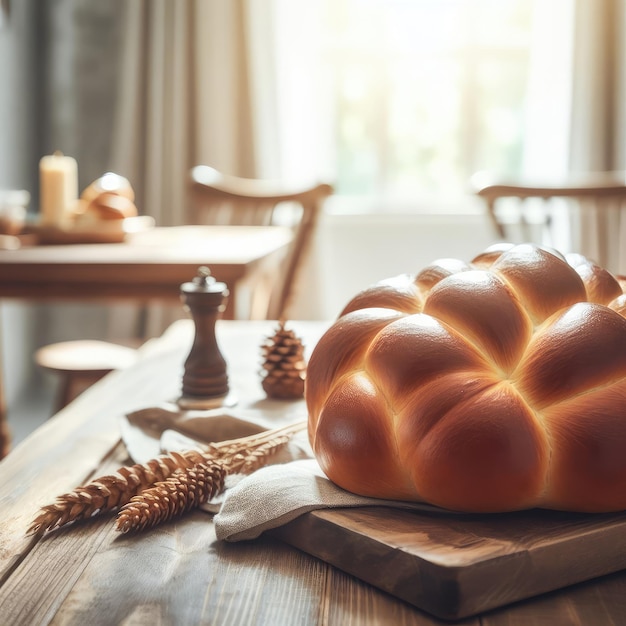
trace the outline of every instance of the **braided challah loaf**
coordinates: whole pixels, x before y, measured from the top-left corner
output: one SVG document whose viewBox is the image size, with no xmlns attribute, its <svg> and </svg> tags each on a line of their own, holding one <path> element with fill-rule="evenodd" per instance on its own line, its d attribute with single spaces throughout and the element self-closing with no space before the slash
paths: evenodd
<svg viewBox="0 0 626 626">
<path fill-rule="evenodd" d="M 323 470 L 334 483 L 357 494 L 385 498 L 423 501 L 454 510 L 472 512 L 498 512 L 537 507 L 587 512 L 626 510 L 626 283 L 580 255 L 567 255 L 526 244 L 495 246 L 468 263 L 447 259 L 436 262 L 415 276 L 401 276 L 372 286 L 354 297 L 314 349 L 307 369 L 306 394 L 311 445 Z"/>
</svg>

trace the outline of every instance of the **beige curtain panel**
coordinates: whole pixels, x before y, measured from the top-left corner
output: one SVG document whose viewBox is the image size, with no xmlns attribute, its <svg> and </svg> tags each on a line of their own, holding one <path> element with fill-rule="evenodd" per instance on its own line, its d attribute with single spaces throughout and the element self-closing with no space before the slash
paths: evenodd
<svg viewBox="0 0 626 626">
<path fill-rule="evenodd" d="M 125 174 L 135 185 L 138 205 L 143 212 L 153 216 L 161 227 L 186 223 L 186 187 L 190 168 L 202 162 L 232 174 L 252 177 L 256 175 L 253 117 L 254 97 L 251 92 L 250 76 L 249 13 L 245 0 L 187 0 L 183 3 L 164 0 L 135 0 L 124 4 L 122 43 L 117 112 L 113 139 L 112 168 Z"/>
<path fill-rule="evenodd" d="M 626 28 L 626 6 L 622 0 L 577 0 L 575 4 L 574 59 L 576 71 L 573 76 L 571 125 L 570 168 L 573 172 L 596 171 L 619 171 L 621 176 L 626 176 L 626 52 L 625 44 Z M 616 273 L 626 274 L 626 208 L 616 205 L 606 212 L 582 209 L 572 224 L 572 247 Z"/>
</svg>

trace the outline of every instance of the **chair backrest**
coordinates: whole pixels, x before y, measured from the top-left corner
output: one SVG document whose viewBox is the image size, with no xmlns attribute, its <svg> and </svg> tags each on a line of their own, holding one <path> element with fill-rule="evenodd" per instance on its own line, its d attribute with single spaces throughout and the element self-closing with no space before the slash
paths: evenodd
<svg viewBox="0 0 626 626">
<path fill-rule="evenodd" d="M 293 229 L 294 236 L 283 265 L 283 275 L 275 278 L 265 317 L 269 319 L 286 319 L 291 305 L 299 272 L 306 257 L 324 200 L 333 193 L 333 188 L 326 183 L 307 184 L 292 186 L 276 181 L 243 178 L 223 174 L 211 167 L 200 165 L 192 169 L 190 175 L 190 197 L 192 213 L 189 217 L 189 223 L 246 226 L 287 226 Z"/>
<path fill-rule="evenodd" d="M 573 176 L 570 180 L 551 185 L 543 185 L 501 182 L 496 181 L 484 173 L 478 173 L 472 179 L 473 191 L 484 201 L 491 221 L 500 238 L 511 239 L 511 226 L 514 221 L 518 221 L 523 239 L 530 241 L 534 240 L 530 230 L 537 225 L 550 232 L 555 199 L 577 206 L 582 210 L 590 209 L 605 212 L 622 208 L 626 202 L 626 180 L 623 173 L 615 172 L 603 172 Z M 504 198 L 517 200 L 515 210 L 509 205 L 510 211 L 501 211 L 501 202 Z"/>
</svg>

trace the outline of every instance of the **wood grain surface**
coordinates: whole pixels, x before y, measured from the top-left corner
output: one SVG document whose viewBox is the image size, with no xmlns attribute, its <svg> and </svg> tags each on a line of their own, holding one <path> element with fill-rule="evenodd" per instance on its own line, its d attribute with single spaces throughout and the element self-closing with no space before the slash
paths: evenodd
<svg viewBox="0 0 626 626">
<path fill-rule="evenodd" d="M 267 535 L 254 541 L 231 544 L 216 540 L 210 514 L 198 512 L 139 535 L 121 535 L 114 530 L 113 517 L 105 516 L 35 539 L 24 534 L 38 507 L 94 476 L 109 473 L 128 461 L 126 451 L 119 441 L 118 416 L 177 396 L 183 364 L 192 340 L 192 325 L 180 321 L 164 338 L 147 343 L 138 364 L 122 373 L 109 375 L 24 441 L 0 463 L 0 626 L 198 625 L 233 626 L 356 625 L 429 626 L 450 624 L 328 563 L 333 552 L 347 556 L 362 539 L 337 543 L 333 535 L 340 526 L 355 534 L 371 535 L 373 529 L 396 547 L 383 546 L 377 558 L 367 557 L 371 573 L 385 572 L 396 589 L 409 588 L 420 568 L 406 569 L 403 545 L 412 544 L 411 559 L 427 557 L 416 549 L 420 538 L 439 551 L 441 559 L 422 571 L 421 586 L 429 593 L 436 593 L 437 580 L 431 572 L 447 567 L 449 579 L 470 596 L 450 591 L 446 597 L 459 606 L 468 606 L 472 593 L 484 594 L 484 576 L 491 576 L 493 595 L 510 594 L 505 581 L 481 571 L 492 567 L 490 556 L 497 555 L 514 573 L 513 586 L 535 594 L 534 557 L 549 565 L 567 562 L 573 578 L 589 565 L 587 536 L 599 530 L 582 520 L 553 518 L 549 536 L 541 535 L 531 517 L 518 524 L 516 534 L 487 520 L 470 520 L 472 532 L 463 519 L 427 519 L 421 532 L 409 516 L 362 509 L 347 518 L 341 510 L 301 518 L 302 537 L 319 545 L 323 560 Z M 540 626 L 566 624 L 605 626 L 626 624 L 626 572 L 619 572 L 457 620 L 464 626 Z M 242 398 L 247 392 L 254 403 L 263 396 L 258 380 L 259 346 L 275 325 L 271 323 L 224 322 L 218 326 L 218 337 L 229 365 L 233 388 Z M 599 575 L 605 557 L 615 563 L 624 551 L 621 520 L 606 520 L 604 538 L 615 554 L 607 558 L 604 545 L 594 547 Z M 325 324 L 296 325 L 310 345 L 323 331 Z M 576 536 L 580 543 L 570 541 L 571 550 L 560 551 L 561 526 L 565 526 L 566 541 Z M 465 578 L 458 563 L 471 562 L 475 570 Z M 516 543 L 526 543 L 528 554 L 516 556 Z M 356 566 L 367 556 L 354 554 Z M 332 532 L 322 532 L 322 518 Z"/>
<path fill-rule="evenodd" d="M 311 512 L 272 533 L 299 548 L 439 617 L 453 619 L 470 616 L 497 607 L 626 568 L 626 514 L 587 515 L 537 510 L 498 515 L 427 514 L 388 508 L 371 507 L 355 509 L 340 509 Z"/>
</svg>

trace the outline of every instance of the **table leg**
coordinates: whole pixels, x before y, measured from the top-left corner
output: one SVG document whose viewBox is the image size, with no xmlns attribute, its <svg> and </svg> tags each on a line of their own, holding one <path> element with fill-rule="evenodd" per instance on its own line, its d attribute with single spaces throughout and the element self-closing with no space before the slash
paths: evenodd
<svg viewBox="0 0 626 626">
<path fill-rule="evenodd" d="M 4 383 L 4 357 L 3 352 L 4 342 L 2 332 L 2 311 L 0 308 L 0 459 L 4 458 L 10 451 L 11 438 L 7 418 L 7 407 Z"/>
</svg>

